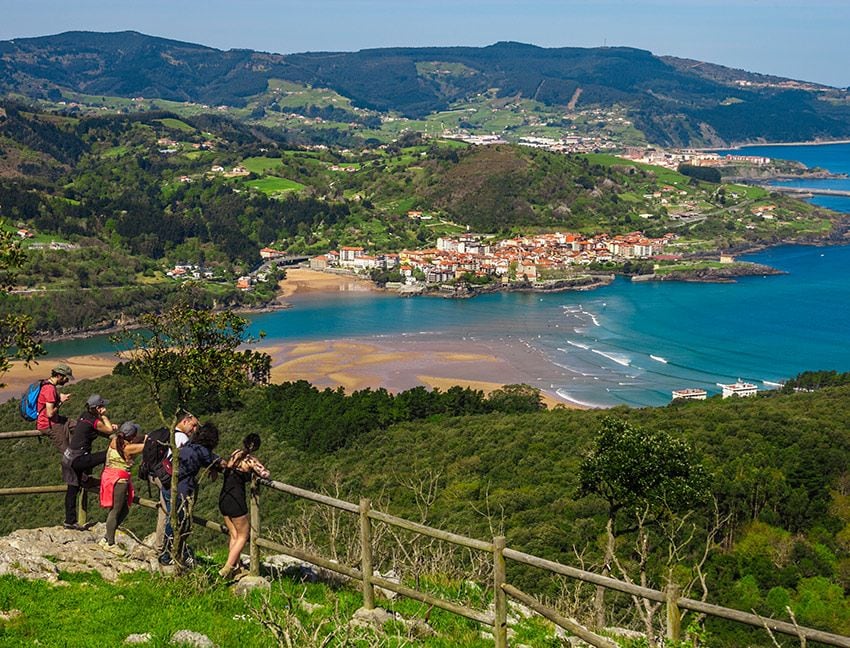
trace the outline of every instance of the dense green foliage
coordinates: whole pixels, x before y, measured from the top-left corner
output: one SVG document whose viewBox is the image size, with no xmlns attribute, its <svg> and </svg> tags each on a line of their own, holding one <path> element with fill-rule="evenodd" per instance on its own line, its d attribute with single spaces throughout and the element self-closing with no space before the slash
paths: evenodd
<svg viewBox="0 0 850 648">
<path fill-rule="evenodd" d="M 721 174 L 718 169 L 710 167 L 703 167 L 686 164 L 680 164 L 677 171 L 682 174 L 705 182 L 709 182 L 717 184 L 721 183 Z"/>
<path fill-rule="evenodd" d="M 850 372 L 838 372 L 834 370 L 828 371 L 807 371 L 799 374 L 784 384 L 784 391 L 793 391 L 797 389 L 804 390 L 810 390 L 847 385 L 850 384 Z"/>
<path fill-rule="evenodd" d="M 9 297 L 8 293 L 24 261 L 24 255 L 17 241 L 13 239 L 11 233 L 4 230 L 0 232 L 0 387 L 3 383 L 3 376 L 9 368 L 12 358 L 29 363 L 45 351 L 34 337 L 31 326 L 33 322 L 26 315 L 7 308 Z"/>
<path fill-rule="evenodd" d="M 251 397 L 246 408 L 250 413 L 252 425 L 260 426 L 274 420 L 277 436 L 306 451 L 323 454 L 338 450 L 393 424 L 424 419 L 438 415 L 457 416 L 481 414 L 492 412 L 511 413 L 532 412 L 542 408 L 539 391 L 523 385 L 508 385 L 485 396 L 482 391 L 454 386 L 442 393 L 438 390 L 430 391 L 421 386 L 393 394 L 382 388 L 377 390 L 365 389 L 346 395 L 343 388 L 319 390 L 305 381 L 274 385 Z"/>
</svg>

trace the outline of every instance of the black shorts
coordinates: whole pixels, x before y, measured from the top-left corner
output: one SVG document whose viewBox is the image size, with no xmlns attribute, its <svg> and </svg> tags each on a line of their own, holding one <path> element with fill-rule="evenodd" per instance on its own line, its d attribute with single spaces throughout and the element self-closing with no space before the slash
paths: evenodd
<svg viewBox="0 0 850 648">
<path fill-rule="evenodd" d="M 222 515 L 232 518 L 240 517 L 248 514 L 248 509 L 244 487 L 240 489 L 231 489 L 223 490 L 219 499 L 219 509 Z"/>
</svg>

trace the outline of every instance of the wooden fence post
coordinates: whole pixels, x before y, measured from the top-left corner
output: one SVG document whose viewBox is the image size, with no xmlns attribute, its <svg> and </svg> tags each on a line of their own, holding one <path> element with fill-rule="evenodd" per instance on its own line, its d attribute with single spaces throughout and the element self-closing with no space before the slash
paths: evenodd
<svg viewBox="0 0 850 648">
<path fill-rule="evenodd" d="M 678 601 L 681 592 L 679 586 L 672 582 L 667 584 L 666 593 L 666 608 L 667 626 L 666 635 L 667 639 L 678 642 L 681 635 L 681 616 Z"/>
<path fill-rule="evenodd" d="M 260 576 L 260 553 L 257 541 L 260 535 L 260 518 L 259 495 L 259 484 L 254 476 L 251 483 L 250 516 L 250 543 L 249 547 L 250 559 L 250 572 L 251 576 Z"/>
<path fill-rule="evenodd" d="M 506 565 L 503 551 L 506 546 L 506 537 L 498 536 L 493 539 L 493 568 L 494 608 L 494 624 L 493 631 L 495 643 L 495 648 L 507 648 L 507 596 L 502 586 L 506 581 Z"/>
<path fill-rule="evenodd" d="M 369 517 L 369 513 L 371 506 L 371 501 L 367 498 L 361 498 L 359 505 L 360 527 L 361 555 L 361 563 L 363 602 L 363 607 L 368 610 L 372 610 L 375 606 L 374 599 L 374 587 L 372 581 L 373 574 L 372 551 L 372 542 L 371 521 Z"/>
</svg>

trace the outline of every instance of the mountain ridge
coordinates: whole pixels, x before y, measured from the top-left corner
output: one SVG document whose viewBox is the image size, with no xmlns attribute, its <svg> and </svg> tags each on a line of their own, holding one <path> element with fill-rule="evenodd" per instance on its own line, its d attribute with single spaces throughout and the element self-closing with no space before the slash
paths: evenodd
<svg viewBox="0 0 850 648">
<path fill-rule="evenodd" d="M 311 52 L 282 54 L 243 49 L 226 50 L 128 31 L 107 33 L 78 31 L 0 42 L 0 93 L 19 93 L 35 99 L 58 98 L 69 92 L 132 98 L 138 96 L 211 105 L 246 106 L 252 98 L 267 92 L 270 80 L 281 80 L 309 87 L 326 87 L 349 99 L 354 107 L 415 119 L 465 104 L 481 96 L 528 99 L 569 114 L 577 99 L 581 108 L 623 106 L 650 142 L 676 146 L 728 144 L 752 141 L 790 141 L 850 138 L 850 94 L 845 90 L 673 57 L 659 57 L 646 50 L 627 47 L 579 48 L 548 48 L 506 40 L 484 47 L 401 47 L 365 49 L 354 52 Z"/>
</svg>

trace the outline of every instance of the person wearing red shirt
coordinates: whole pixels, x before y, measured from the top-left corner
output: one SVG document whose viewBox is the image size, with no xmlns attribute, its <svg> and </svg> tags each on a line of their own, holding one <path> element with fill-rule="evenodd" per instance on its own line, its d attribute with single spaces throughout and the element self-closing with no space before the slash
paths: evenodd
<svg viewBox="0 0 850 648">
<path fill-rule="evenodd" d="M 45 435 L 50 437 L 61 454 L 67 448 L 70 437 L 70 430 L 68 418 L 59 413 L 59 409 L 69 398 L 70 394 L 60 394 L 57 388 L 66 384 L 73 378 L 72 369 L 65 363 L 59 363 L 52 369 L 50 378 L 43 382 L 37 400 L 37 414 L 36 425 L 37 429 Z"/>
</svg>

